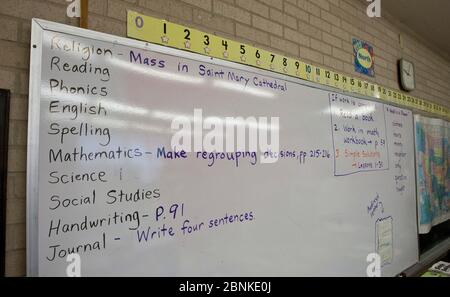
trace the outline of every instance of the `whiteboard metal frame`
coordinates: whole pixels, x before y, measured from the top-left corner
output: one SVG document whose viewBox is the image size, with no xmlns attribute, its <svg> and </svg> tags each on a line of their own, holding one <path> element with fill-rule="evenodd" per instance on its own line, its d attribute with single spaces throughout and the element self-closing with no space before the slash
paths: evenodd
<svg viewBox="0 0 450 297">
<path fill-rule="evenodd" d="M 38 206 L 38 185 L 39 177 L 38 173 L 39 153 L 39 133 L 40 111 L 41 66 L 42 52 L 42 39 L 44 30 L 39 22 L 33 19 L 31 27 L 32 31 L 30 47 L 30 66 L 28 119 L 27 160 L 27 179 L 26 224 L 27 222 L 26 231 L 27 231 L 26 240 L 27 276 L 38 276 L 38 245 L 39 241 L 38 234 L 38 215 L 39 211 Z"/>
<path fill-rule="evenodd" d="M 410 111 L 415 114 L 413 110 L 400 105 L 375 98 L 345 91 L 331 87 L 289 76 L 253 67 L 189 52 L 141 41 L 86 29 L 39 19 L 33 18 L 32 25 L 30 63 L 29 100 L 28 129 L 27 174 L 27 245 L 27 276 L 38 276 L 38 250 L 39 246 L 38 227 L 38 194 L 39 174 L 38 170 L 39 162 L 39 136 L 41 80 L 42 38 L 45 31 L 56 32 L 99 41 L 106 42 L 183 58 L 228 67 L 274 78 L 322 90 L 346 95 L 362 99 L 399 107 Z M 415 192 L 415 205 L 417 211 L 417 196 Z M 417 231 L 417 244 L 419 243 Z M 417 212 L 415 220 L 417 224 Z"/>
</svg>

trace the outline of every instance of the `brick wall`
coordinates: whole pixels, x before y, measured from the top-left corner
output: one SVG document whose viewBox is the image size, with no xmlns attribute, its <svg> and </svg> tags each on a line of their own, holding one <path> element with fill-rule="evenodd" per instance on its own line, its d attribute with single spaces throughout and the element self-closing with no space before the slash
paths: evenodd
<svg viewBox="0 0 450 297">
<path fill-rule="evenodd" d="M 365 14 L 367 2 L 362 0 L 142 0 L 89 0 L 89 28 L 95 30 L 122 36 L 126 36 L 126 8 L 186 25 L 295 57 L 299 57 L 307 62 L 325 66 L 349 75 L 358 76 L 353 70 L 351 37 L 357 37 L 371 43 L 375 50 L 376 76 L 373 81 L 398 90 L 396 63 L 399 58 L 406 57 L 415 62 L 417 89 L 412 94 L 450 107 L 450 61 L 448 53 L 439 53 L 383 12 L 384 17 L 380 19 L 370 19 Z M 26 163 L 29 49 L 30 35 L 30 19 L 34 17 L 75 25 L 76 21 L 66 17 L 67 3 L 63 0 L 0 0 L 0 88 L 10 89 L 12 93 L 10 117 L 7 208 L 6 273 L 10 276 L 25 275 Z M 399 34 L 403 35 L 403 48 L 399 42 Z"/>
</svg>

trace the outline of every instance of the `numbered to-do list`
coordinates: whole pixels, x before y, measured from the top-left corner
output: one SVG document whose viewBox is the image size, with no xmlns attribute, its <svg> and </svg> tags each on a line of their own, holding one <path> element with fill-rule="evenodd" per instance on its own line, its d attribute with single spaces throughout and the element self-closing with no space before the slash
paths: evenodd
<svg viewBox="0 0 450 297">
<path fill-rule="evenodd" d="M 367 171 L 384 170 L 389 169 L 388 149 L 386 137 L 386 128 L 383 104 L 354 98 L 336 93 L 331 93 L 329 98 L 332 127 L 332 133 L 334 153 L 335 171 L 335 175 L 346 175 L 359 172 Z"/>
</svg>

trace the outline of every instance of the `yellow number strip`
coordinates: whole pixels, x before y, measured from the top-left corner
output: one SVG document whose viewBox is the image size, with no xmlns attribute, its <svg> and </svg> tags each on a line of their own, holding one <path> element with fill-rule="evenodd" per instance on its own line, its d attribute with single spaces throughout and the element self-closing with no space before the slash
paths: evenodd
<svg viewBox="0 0 450 297">
<path fill-rule="evenodd" d="M 351 92 L 379 99 L 441 116 L 450 118 L 450 112 L 449 108 L 415 97 L 366 81 L 303 62 L 298 59 L 291 58 L 228 39 L 159 19 L 143 15 L 132 11 L 128 11 L 127 36 L 132 38 L 188 51 L 208 56 L 251 66 L 295 77 L 336 88 L 347 92 Z"/>
</svg>

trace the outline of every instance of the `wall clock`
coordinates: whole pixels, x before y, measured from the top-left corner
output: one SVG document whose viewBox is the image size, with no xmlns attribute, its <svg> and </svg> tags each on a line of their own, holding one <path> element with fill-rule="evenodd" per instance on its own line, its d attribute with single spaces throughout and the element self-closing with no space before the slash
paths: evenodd
<svg viewBox="0 0 450 297">
<path fill-rule="evenodd" d="M 399 63 L 400 83 L 402 88 L 407 91 L 411 91 L 415 89 L 415 73 L 414 64 L 411 62 L 404 59 L 400 59 Z"/>
</svg>

